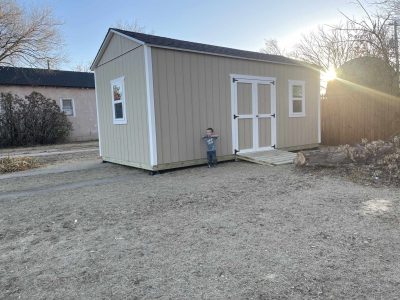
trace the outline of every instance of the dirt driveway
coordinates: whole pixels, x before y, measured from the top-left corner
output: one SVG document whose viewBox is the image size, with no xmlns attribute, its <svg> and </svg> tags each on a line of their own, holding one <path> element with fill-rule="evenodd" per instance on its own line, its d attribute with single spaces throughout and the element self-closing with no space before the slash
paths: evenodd
<svg viewBox="0 0 400 300">
<path fill-rule="evenodd" d="M 26 147 L 10 148 L 0 149 L 0 158 L 11 156 L 14 157 L 28 156 L 37 159 L 39 163 L 47 165 L 52 164 L 58 164 L 65 161 L 71 162 L 79 160 L 87 160 L 96 159 L 99 153 L 98 147 L 98 141 L 90 141 L 88 142 L 81 142 L 69 143 L 53 145 L 42 146 Z"/>
<path fill-rule="evenodd" d="M 197 167 L 151 176 L 142 171 L 110 164 L 103 164 L 93 158 L 50 168 L 34 170 L 17 175 L 0 175 L 0 299 L 353 299 L 397 299 L 400 293 L 400 273 L 399 190 L 392 188 L 377 188 L 360 186 L 342 179 L 318 174 L 302 174 L 291 166 L 267 167 L 241 162 L 222 163 L 215 169 Z"/>
</svg>

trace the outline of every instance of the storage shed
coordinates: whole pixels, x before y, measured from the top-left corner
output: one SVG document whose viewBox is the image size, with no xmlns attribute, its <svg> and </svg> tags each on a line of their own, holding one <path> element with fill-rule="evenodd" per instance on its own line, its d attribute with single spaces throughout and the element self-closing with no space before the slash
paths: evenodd
<svg viewBox="0 0 400 300">
<path fill-rule="evenodd" d="M 277 149 L 300 149 L 316 147 L 320 142 L 320 117 L 319 113 L 320 85 L 319 68 L 284 57 L 191 42 L 110 28 L 92 65 L 95 75 L 100 144 L 100 154 L 105 161 L 141 168 L 153 171 L 206 163 L 206 152 L 201 138 L 207 128 L 212 126 L 218 135 L 217 156 L 220 161 L 231 159 L 236 154 Z"/>
</svg>

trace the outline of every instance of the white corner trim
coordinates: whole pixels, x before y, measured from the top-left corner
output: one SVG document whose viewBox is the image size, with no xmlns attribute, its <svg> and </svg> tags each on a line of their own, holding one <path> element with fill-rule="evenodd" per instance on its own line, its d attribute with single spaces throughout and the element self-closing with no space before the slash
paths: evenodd
<svg viewBox="0 0 400 300">
<path fill-rule="evenodd" d="M 152 61 L 151 46 L 144 45 L 145 64 L 146 84 L 147 103 L 148 119 L 149 144 L 150 156 L 150 166 L 156 166 L 158 162 L 157 161 L 157 151 L 156 128 L 155 116 L 154 95 L 153 75 L 152 68 Z"/>
<path fill-rule="evenodd" d="M 101 137 L 100 126 L 99 109 L 98 93 L 98 89 L 96 88 L 95 88 L 95 92 L 96 106 L 97 124 L 98 139 L 99 145 L 99 156 L 102 157 Z M 96 72 L 94 72 L 95 86 L 96 87 Z"/>
<path fill-rule="evenodd" d="M 318 111 L 318 142 L 320 145 L 321 141 L 321 95 L 319 90 L 318 89 L 318 94 L 317 98 L 318 104 L 317 103 L 318 109 L 317 107 Z"/>
</svg>

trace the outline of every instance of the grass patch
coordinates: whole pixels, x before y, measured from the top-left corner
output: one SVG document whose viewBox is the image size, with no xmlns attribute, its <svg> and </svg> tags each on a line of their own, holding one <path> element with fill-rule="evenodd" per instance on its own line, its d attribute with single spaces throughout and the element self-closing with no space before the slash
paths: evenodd
<svg viewBox="0 0 400 300">
<path fill-rule="evenodd" d="M 10 157 L 0 158 L 0 173 L 7 173 L 21 171 L 39 167 L 39 165 L 40 165 L 36 159 L 29 157 Z"/>
</svg>

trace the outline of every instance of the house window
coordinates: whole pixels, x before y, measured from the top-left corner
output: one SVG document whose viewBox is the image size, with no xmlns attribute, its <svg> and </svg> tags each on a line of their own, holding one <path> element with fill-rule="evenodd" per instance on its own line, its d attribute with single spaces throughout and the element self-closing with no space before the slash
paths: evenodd
<svg viewBox="0 0 400 300">
<path fill-rule="evenodd" d="M 66 114 L 64 115 L 71 116 L 75 116 L 74 105 L 73 99 L 61 99 L 61 110 Z"/>
<path fill-rule="evenodd" d="M 289 80 L 289 117 L 304 117 L 305 115 L 305 81 Z"/>
<path fill-rule="evenodd" d="M 111 81 L 112 106 L 113 114 L 113 123 L 116 124 L 125 124 L 127 123 L 126 114 L 125 95 L 124 82 L 124 77 L 120 77 Z"/>
</svg>

